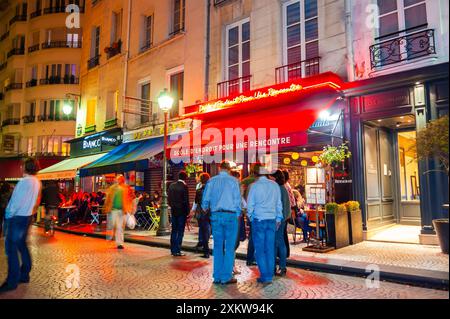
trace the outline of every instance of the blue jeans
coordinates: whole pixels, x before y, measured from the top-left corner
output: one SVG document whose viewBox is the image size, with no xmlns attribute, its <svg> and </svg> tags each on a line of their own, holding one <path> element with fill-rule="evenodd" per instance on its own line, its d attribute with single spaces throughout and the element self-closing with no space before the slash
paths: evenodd
<svg viewBox="0 0 450 319">
<path fill-rule="evenodd" d="M 265 282 L 270 282 L 273 280 L 275 265 L 275 243 L 276 221 L 275 219 L 269 220 L 262 220 L 260 221 L 255 219 L 252 223 L 252 233 L 255 250 L 256 261 L 260 272 L 260 281 Z"/>
<path fill-rule="evenodd" d="M 32 266 L 31 257 L 27 245 L 28 230 L 31 221 L 31 217 L 13 217 L 13 218 L 6 220 L 6 232 L 5 249 L 8 261 L 8 272 L 7 283 L 9 287 L 15 288 L 21 280 L 29 280 L 29 276 Z M 19 252 L 21 257 L 22 265 L 20 265 L 19 258 Z"/>
<path fill-rule="evenodd" d="M 284 235 L 285 231 L 286 222 L 282 222 L 275 235 L 275 248 L 276 256 L 278 256 L 279 260 L 279 265 L 280 269 L 286 269 L 287 252 L 287 248 Z"/>
<path fill-rule="evenodd" d="M 253 263 L 255 260 L 255 250 L 253 242 L 252 231 L 252 224 L 253 223 L 249 222 L 250 229 L 248 242 L 247 253 L 247 263 Z"/>
<path fill-rule="evenodd" d="M 211 235 L 211 227 L 208 216 L 202 216 L 198 219 L 199 229 L 199 246 L 203 247 L 203 250 L 204 254 L 209 254 L 209 239 Z"/>
<path fill-rule="evenodd" d="M 171 242 L 171 252 L 172 254 L 176 254 L 181 252 L 181 247 L 183 239 L 187 216 L 183 215 L 179 216 L 172 216 L 172 221 Z"/>
<path fill-rule="evenodd" d="M 235 248 L 238 231 L 238 215 L 231 213 L 214 212 L 211 216 L 211 223 L 214 243 L 213 252 L 214 259 L 213 270 L 213 275 L 214 281 L 225 283 L 232 279 L 232 274 L 235 256 Z"/>
</svg>

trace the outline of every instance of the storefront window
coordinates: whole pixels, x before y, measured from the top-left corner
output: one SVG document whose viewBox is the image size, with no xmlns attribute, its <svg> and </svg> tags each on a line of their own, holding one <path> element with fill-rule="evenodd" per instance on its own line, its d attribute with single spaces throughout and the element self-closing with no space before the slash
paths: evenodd
<svg viewBox="0 0 450 319">
<path fill-rule="evenodd" d="M 399 158 L 400 172 L 401 196 L 402 200 L 420 200 L 418 166 L 416 144 L 416 131 L 399 132 L 398 135 Z"/>
</svg>

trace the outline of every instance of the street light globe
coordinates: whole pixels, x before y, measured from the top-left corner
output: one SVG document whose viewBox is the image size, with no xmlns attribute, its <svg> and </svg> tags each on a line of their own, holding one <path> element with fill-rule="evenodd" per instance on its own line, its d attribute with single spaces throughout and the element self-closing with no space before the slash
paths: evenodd
<svg viewBox="0 0 450 319">
<path fill-rule="evenodd" d="M 166 88 L 160 95 L 158 98 L 158 102 L 160 109 L 166 112 L 170 111 L 172 108 L 174 101 L 173 97 L 171 97 Z"/>
<path fill-rule="evenodd" d="M 70 115 L 72 113 L 73 109 L 73 107 L 69 104 L 65 103 L 67 104 L 64 104 L 63 109 L 63 113 L 66 115 Z"/>
</svg>

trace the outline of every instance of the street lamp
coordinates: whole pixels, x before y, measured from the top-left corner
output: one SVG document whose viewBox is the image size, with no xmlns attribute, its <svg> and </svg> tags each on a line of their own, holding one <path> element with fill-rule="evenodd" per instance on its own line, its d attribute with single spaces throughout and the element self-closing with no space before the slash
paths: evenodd
<svg viewBox="0 0 450 319">
<path fill-rule="evenodd" d="M 168 124 L 168 113 L 172 108 L 174 101 L 173 97 L 171 97 L 166 88 L 161 93 L 158 98 L 158 103 L 160 108 L 164 113 L 164 138 L 163 161 L 163 174 L 162 197 L 162 201 L 160 219 L 160 223 L 157 232 L 157 236 L 165 236 L 170 234 L 169 228 L 168 217 L 167 178 L 167 154 Z"/>
<path fill-rule="evenodd" d="M 70 116 L 68 115 L 72 114 L 73 108 L 72 104 L 71 106 L 68 102 L 66 102 L 63 107 L 63 112 L 66 116 Z"/>
</svg>

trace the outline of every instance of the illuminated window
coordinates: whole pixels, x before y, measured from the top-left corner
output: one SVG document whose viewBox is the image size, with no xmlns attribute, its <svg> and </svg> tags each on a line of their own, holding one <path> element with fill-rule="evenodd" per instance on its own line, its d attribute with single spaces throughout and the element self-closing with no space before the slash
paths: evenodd
<svg viewBox="0 0 450 319">
<path fill-rule="evenodd" d="M 398 132 L 398 139 L 399 155 L 400 173 L 401 195 L 402 200 L 420 200 L 419 181 L 419 174 L 416 144 L 416 131 L 407 131 L 405 132 Z"/>
<path fill-rule="evenodd" d="M 87 104 L 86 121 L 86 127 L 94 126 L 96 122 L 96 108 L 97 104 L 96 99 L 90 99 Z"/>
</svg>

